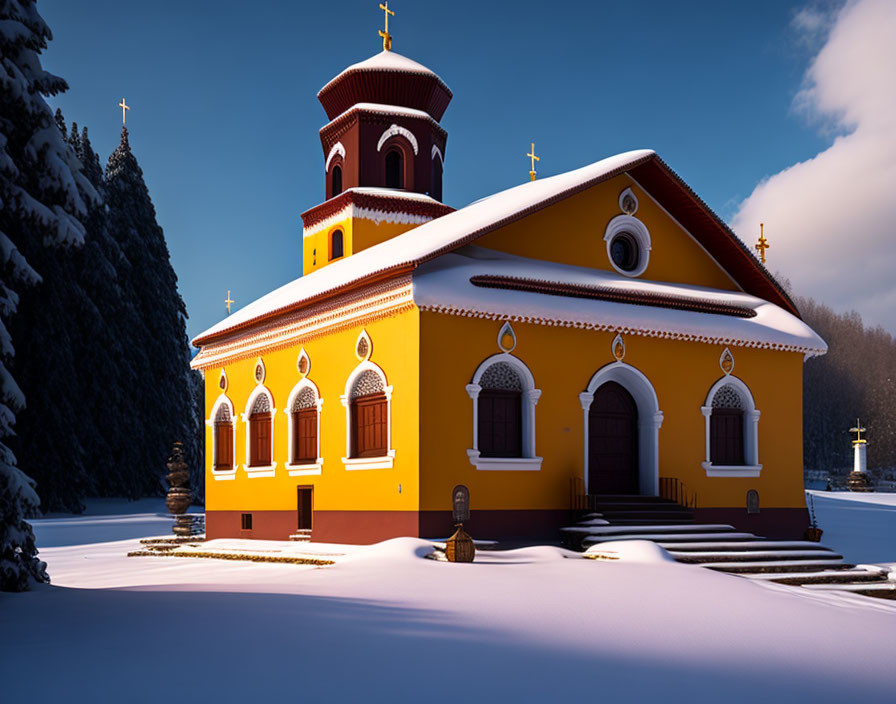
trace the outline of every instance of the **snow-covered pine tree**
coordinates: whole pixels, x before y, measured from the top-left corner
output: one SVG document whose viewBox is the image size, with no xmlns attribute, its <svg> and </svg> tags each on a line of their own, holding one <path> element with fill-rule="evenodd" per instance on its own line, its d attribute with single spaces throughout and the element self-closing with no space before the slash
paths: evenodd
<svg viewBox="0 0 896 704">
<path fill-rule="evenodd" d="M 17 309 L 20 291 L 41 281 L 38 272 L 29 264 L 23 253 L 34 249 L 81 242 L 84 230 L 78 218 L 86 212 L 78 187 L 89 189 L 89 184 L 79 172 L 77 159 L 66 145 L 44 97 L 66 90 L 66 82 L 42 69 L 39 56 L 52 34 L 31 0 L 0 0 L 0 187 L 0 361 L 0 590 L 21 590 L 27 588 L 30 580 L 47 581 L 45 566 L 38 558 L 32 531 L 25 518 L 37 511 L 39 502 L 31 480 L 18 468 L 9 443 L 14 434 L 15 415 L 25 404 L 25 398 L 8 369 L 15 352 L 7 326 Z"/>
<path fill-rule="evenodd" d="M 129 417 L 136 425 L 125 437 L 135 445 L 139 463 L 133 466 L 132 487 L 137 495 L 159 492 L 168 454 L 174 441 L 195 442 L 196 429 L 192 395 L 188 381 L 189 357 L 185 327 L 186 310 L 177 288 L 177 278 L 170 263 L 169 252 L 140 168 L 130 148 L 127 129 L 123 128 L 119 145 L 110 156 L 105 170 L 105 182 L 109 232 L 116 240 L 128 264 L 126 270 L 119 269 L 119 275 L 128 283 L 124 295 L 138 317 L 127 327 L 125 354 L 128 366 L 136 371 L 137 381 L 127 396 L 131 407 Z"/>
</svg>

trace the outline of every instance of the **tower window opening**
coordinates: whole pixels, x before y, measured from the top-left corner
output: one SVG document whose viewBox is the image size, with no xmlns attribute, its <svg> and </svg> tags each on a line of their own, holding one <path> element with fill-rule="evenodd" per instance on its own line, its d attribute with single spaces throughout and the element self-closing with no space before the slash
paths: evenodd
<svg viewBox="0 0 896 704">
<path fill-rule="evenodd" d="M 344 255 L 343 234 L 342 230 L 336 230 L 331 234 L 330 251 L 329 259 L 332 260 L 340 258 Z"/>
<path fill-rule="evenodd" d="M 401 151 L 397 148 L 393 148 L 386 153 L 385 160 L 385 184 L 387 188 L 391 188 L 400 189 L 404 188 L 403 169 L 403 159 Z"/>
<path fill-rule="evenodd" d="M 341 166 L 337 164 L 332 168 L 331 183 L 331 197 L 334 197 L 338 195 L 342 192 L 342 171 Z"/>
<path fill-rule="evenodd" d="M 440 159 L 433 158 L 432 163 L 431 195 L 435 200 L 442 201 L 442 163 Z"/>
</svg>

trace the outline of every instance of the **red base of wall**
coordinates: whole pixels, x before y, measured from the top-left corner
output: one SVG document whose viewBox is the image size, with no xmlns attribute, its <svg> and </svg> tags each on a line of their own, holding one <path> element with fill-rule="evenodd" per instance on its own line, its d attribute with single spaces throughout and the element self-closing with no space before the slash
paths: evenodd
<svg viewBox="0 0 896 704">
<path fill-rule="evenodd" d="M 809 517 L 807 508 L 771 508 L 761 509 L 759 514 L 748 514 L 744 508 L 698 508 L 695 512 L 695 520 L 699 523 L 716 523 L 729 524 L 741 531 L 753 533 L 762 537 L 781 539 L 802 539 L 804 532 L 809 524 Z"/>
</svg>

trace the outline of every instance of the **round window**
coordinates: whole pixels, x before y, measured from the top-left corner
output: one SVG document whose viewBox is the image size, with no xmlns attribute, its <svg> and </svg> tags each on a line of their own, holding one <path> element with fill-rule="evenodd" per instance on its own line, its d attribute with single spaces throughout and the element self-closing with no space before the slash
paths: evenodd
<svg viewBox="0 0 896 704">
<path fill-rule="evenodd" d="M 613 263 L 620 269 L 627 272 L 635 270 L 638 266 L 640 257 L 640 253 L 638 245 L 634 237 L 629 232 L 622 232 L 615 236 L 610 243 L 610 253 Z"/>
</svg>

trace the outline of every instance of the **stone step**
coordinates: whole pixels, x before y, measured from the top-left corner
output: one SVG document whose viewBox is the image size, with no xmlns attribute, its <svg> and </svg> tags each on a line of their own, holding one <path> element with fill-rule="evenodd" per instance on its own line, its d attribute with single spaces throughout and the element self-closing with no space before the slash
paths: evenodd
<svg viewBox="0 0 896 704">
<path fill-rule="evenodd" d="M 855 568 L 825 570 L 814 572 L 765 573 L 740 573 L 740 576 L 759 581 L 769 581 L 784 584 L 800 586 L 811 584 L 833 584 L 869 582 L 881 582 L 887 580 L 887 571 L 882 569 L 873 569 L 859 567 Z"/>
<path fill-rule="evenodd" d="M 880 581 L 882 582 L 871 584 L 866 583 L 840 584 L 803 584 L 803 588 L 820 591 L 847 591 L 867 596 L 882 598 L 896 599 L 896 583 L 889 581 Z"/>
<path fill-rule="evenodd" d="M 602 518 L 610 520 L 633 518 L 645 518 L 650 519 L 663 518 L 668 517 L 674 519 L 684 518 L 693 519 L 693 513 L 684 509 L 679 510 L 665 509 L 641 510 L 603 510 Z"/>
<path fill-rule="evenodd" d="M 634 503 L 676 503 L 673 501 L 664 497 L 656 496 L 629 494 L 601 494 L 597 495 L 590 495 L 597 497 L 592 500 L 596 503 L 602 503 L 606 504 L 623 502 Z"/>
<path fill-rule="evenodd" d="M 593 535 L 629 534 L 660 533 L 682 533 L 686 532 L 699 533 L 719 533 L 736 532 L 734 527 L 726 524 L 641 524 L 597 526 L 573 526 L 560 529 L 566 532 L 583 533 Z"/>
<path fill-rule="evenodd" d="M 669 501 L 657 502 L 621 502 L 599 502 L 594 505 L 594 510 L 598 511 L 611 510 L 661 510 L 670 509 L 691 510 L 674 502 Z"/>
<path fill-rule="evenodd" d="M 688 546 L 693 541 L 703 541 L 714 538 L 720 533 L 696 533 L 692 534 L 686 533 L 674 534 L 664 533 L 650 534 L 618 535 L 602 537 L 592 536 L 586 537 L 583 542 L 588 545 L 621 540 L 650 540 L 658 543 L 664 547 Z M 747 542 L 755 540 L 756 536 L 750 533 L 737 533 L 732 532 L 723 534 L 726 541 L 742 541 Z"/>
<path fill-rule="evenodd" d="M 606 518 L 611 524 L 621 526 L 658 525 L 674 524 L 679 525 L 694 524 L 694 517 L 678 517 L 672 516 L 651 518 L 647 516 L 642 517 L 622 518 Z"/>
<path fill-rule="evenodd" d="M 727 542 L 727 535 L 725 541 L 715 540 L 703 542 L 676 543 L 658 542 L 660 546 L 670 550 L 691 552 L 716 550 L 723 551 L 771 550 L 780 551 L 805 550 L 827 550 L 818 543 L 807 541 L 745 540 L 741 541 Z"/>
<path fill-rule="evenodd" d="M 756 551 L 713 551 L 685 552 L 670 550 L 669 554 L 681 563 L 708 565 L 712 563 L 744 563 L 794 561 L 835 560 L 842 561 L 843 557 L 829 550 L 810 550 L 802 551 L 798 550 L 778 551 L 774 550 Z"/>
<path fill-rule="evenodd" d="M 842 562 L 842 558 L 834 559 L 794 560 L 739 561 L 708 563 L 702 566 L 713 570 L 738 574 L 745 572 L 774 572 L 783 573 L 787 572 L 818 571 L 826 570 L 839 565 L 846 565 Z"/>
</svg>

